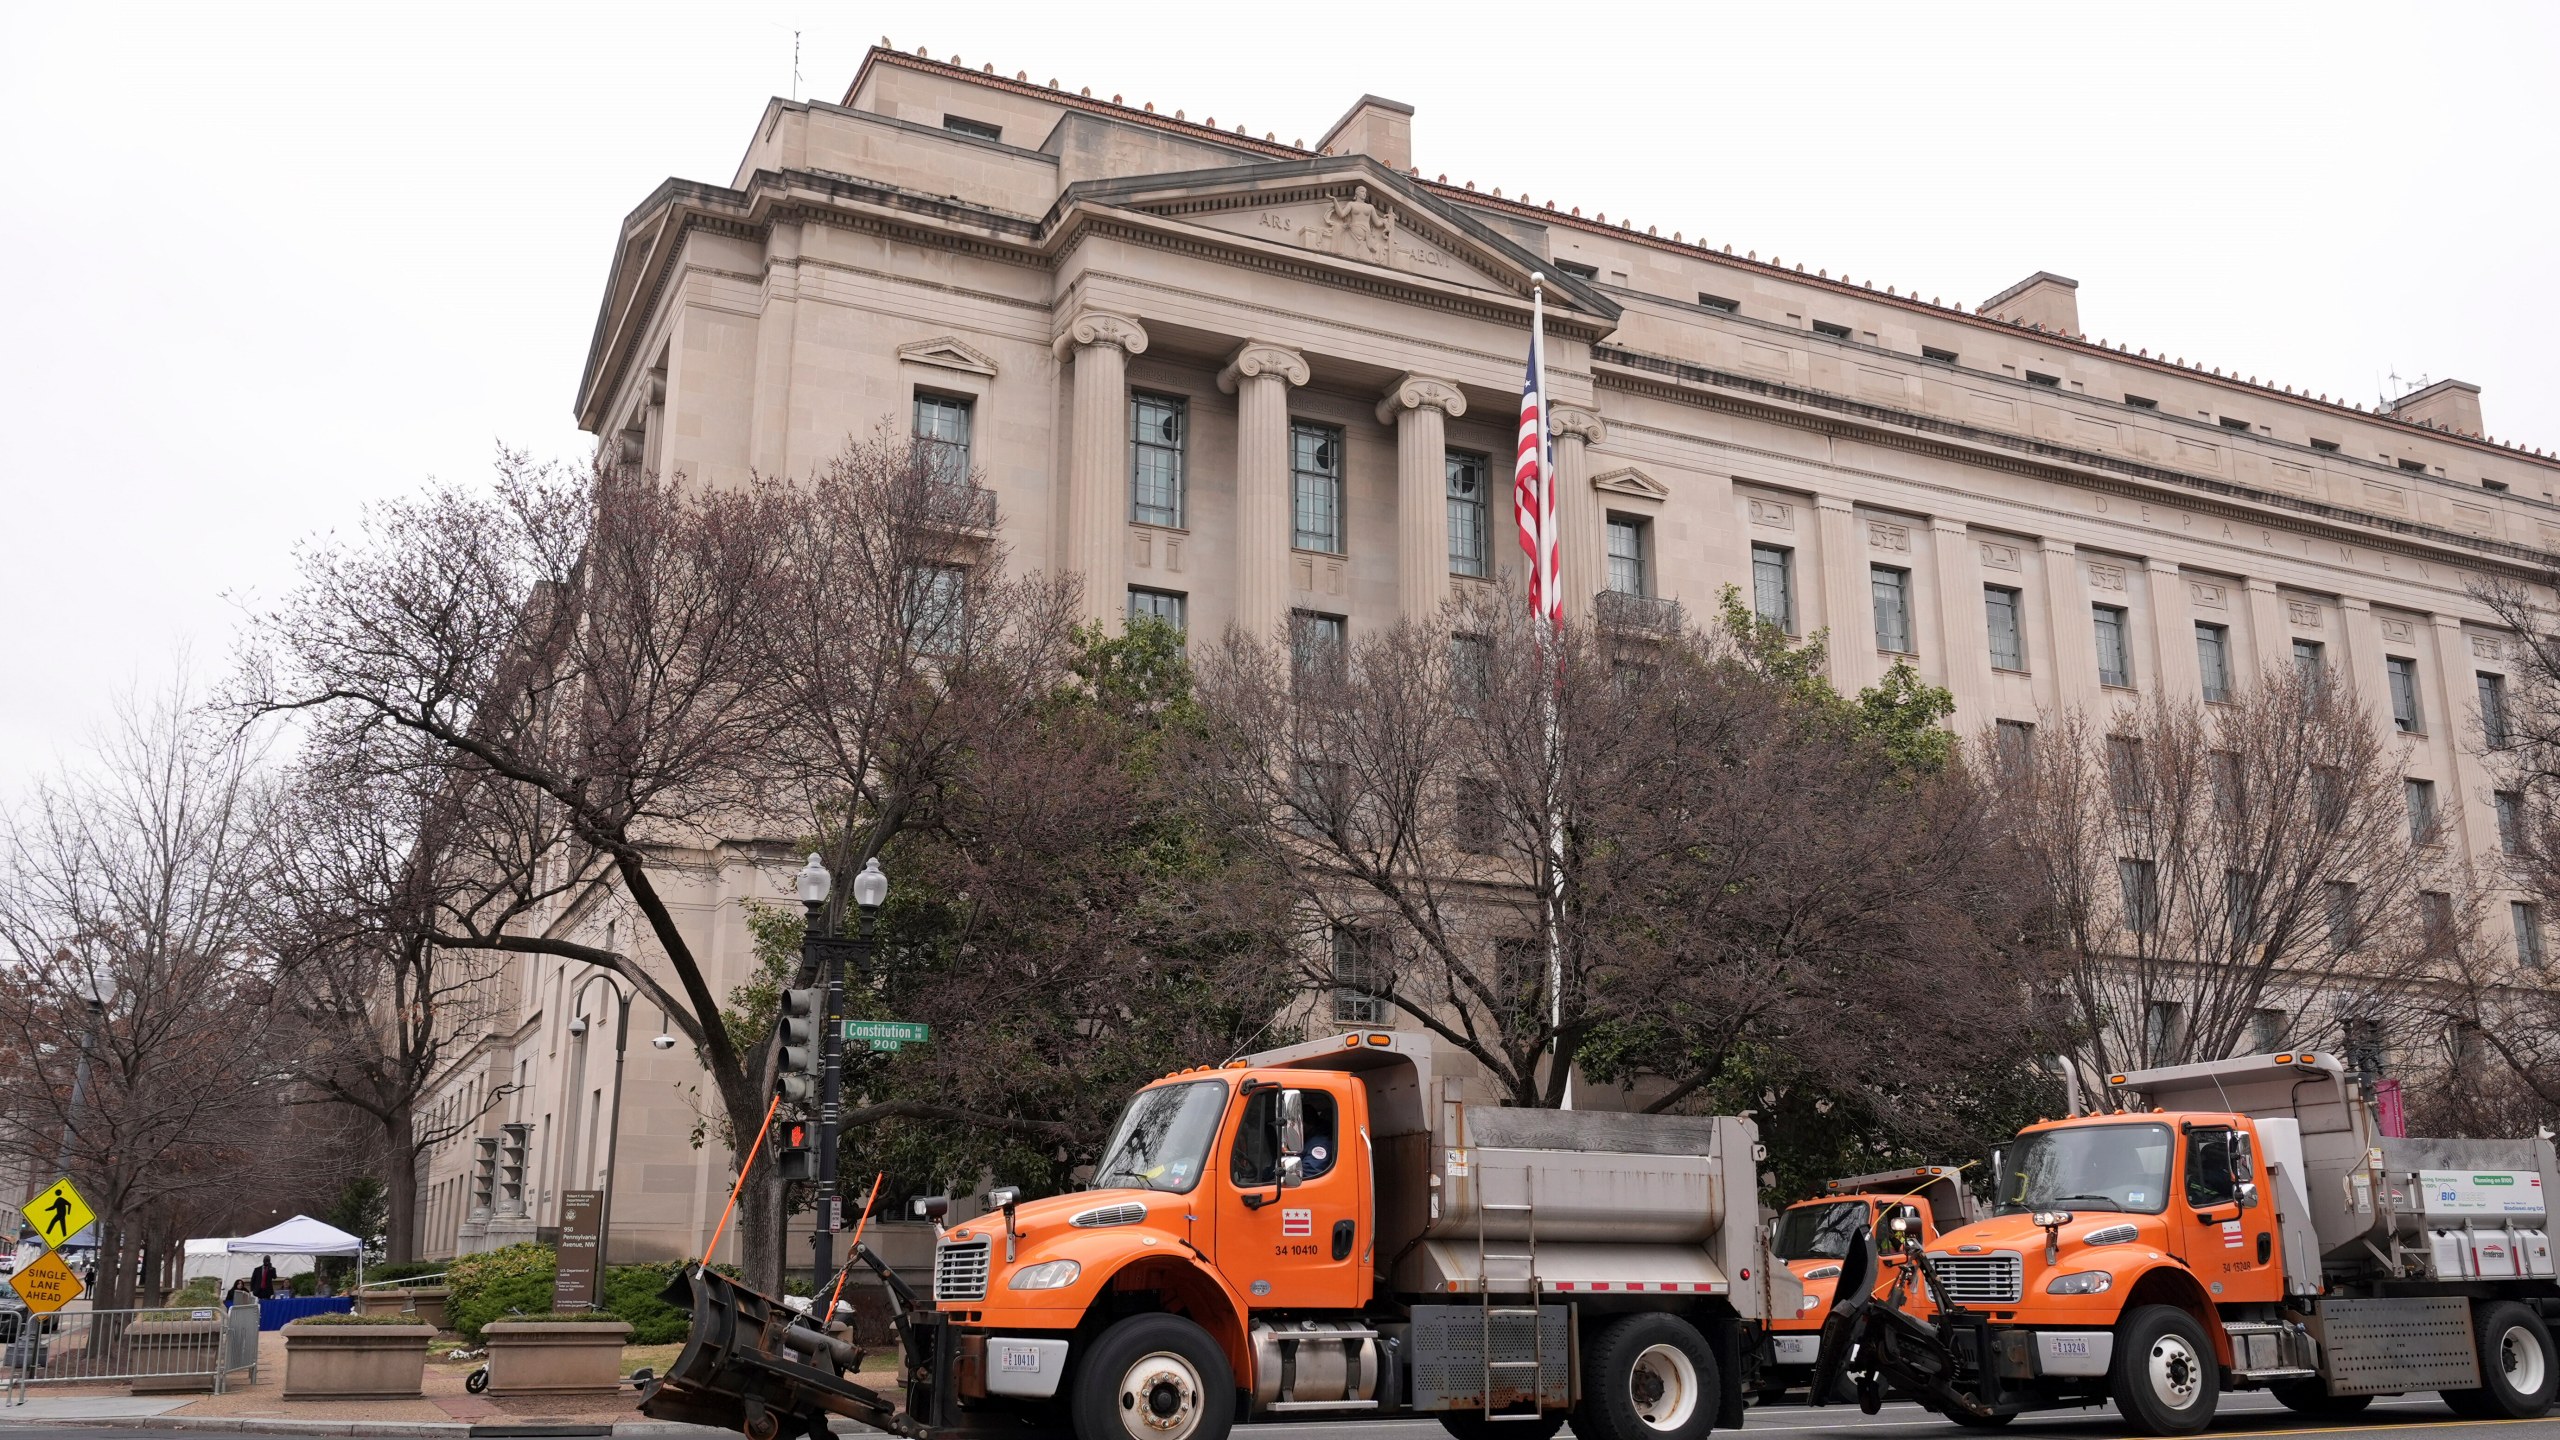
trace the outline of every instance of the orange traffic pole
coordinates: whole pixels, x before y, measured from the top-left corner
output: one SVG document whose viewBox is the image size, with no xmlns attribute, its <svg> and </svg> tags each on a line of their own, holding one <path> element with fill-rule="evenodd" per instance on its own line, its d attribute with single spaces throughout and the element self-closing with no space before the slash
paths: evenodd
<svg viewBox="0 0 2560 1440">
<path fill-rule="evenodd" d="M 768 1132 L 780 1098 L 777 1093 L 768 1106 L 768 1111 L 743 1164 L 731 1195 L 704 1255 L 702 1264 L 707 1269 L 733 1211 L 745 1180 L 760 1152 L 762 1142 Z"/>
</svg>

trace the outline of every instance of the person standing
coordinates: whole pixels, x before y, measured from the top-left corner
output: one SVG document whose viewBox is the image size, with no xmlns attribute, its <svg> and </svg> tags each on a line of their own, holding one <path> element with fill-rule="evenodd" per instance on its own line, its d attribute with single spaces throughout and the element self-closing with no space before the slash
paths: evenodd
<svg viewBox="0 0 2560 1440">
<path fill-rule="evenodd" d="M 258 1267 L 252 1271 L 249 1280 L 252 1292 L 262 1303 L 274 1298 L 280 1277 L 271 1256 L 265 1256 Z"/>
</svg>

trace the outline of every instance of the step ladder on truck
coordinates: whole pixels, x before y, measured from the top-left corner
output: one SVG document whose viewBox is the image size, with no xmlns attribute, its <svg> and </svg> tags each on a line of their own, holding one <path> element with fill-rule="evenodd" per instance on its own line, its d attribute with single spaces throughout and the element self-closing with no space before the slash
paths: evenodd
<svg viewBox="0 0 2560 1440">
<path fill-rule="evenodd" d="M 1907 1276 L 1874 1300 L 1880 1236 L 1853 1243 L 1818 1352 L 1814 1384 L 1845 1371 L 1869 1402 L 1889 1383 L 1966 1428 L 1990 1428 L 2027 1412 L 2112 1402 L 2137 1434 L 2193 1434 L 2210 1424 L 2223 1393 L 2260 1388 L 2303 1415 L 2334 1420 L 2356 1415 L 2378 1395 L 2432 1392 L 2463 1417 L 2531 1418 L 2548 1412 L 2560 1382 L 2550 1323 L 2560 1303 L 2546 1223 L 2560 1168 L 2549 1139 L 2425 1139 L 2383 1135 L 2373 1095 L 2329 1052 L 2291 1051 L 2112 1075 L 2098 1108 L 2028 1127 L 1996 1155 L 1993 1213 L 1908 1250 Z"/>
<path fill-rule="evenodd" d="M 1243 1419 L 1435 1418 L 1456 1440 L 1548 1440 L 1570 1419 L 1579 1440 L 1694 1440 L 1739 1423 L 1763 1317 L 1799 1301 L 1794 1274 L 1768 1263 L 1756 1172 L 1765 1154 L 1749 1119 L 1505 1108 L 1472 1056 L 1427 1034 L 1364 1030 L 1169 1075 L 1137 1092 L 1103 1145 L 1090 1189 L 1034 1201 L 994 1191 L 989 1213 L 948 1226 L 938 1239 L 933 1293 L 899 1295 L 901 1407 L 858 1381 L 848 1343 L 720 1275 L 689 1266 L 668 1293 L 694 1311 L 691 1342 L 640 1404 L 653 1417 L 734 1428 L 756 1440 L 822 1435 L 828 1415 L 847 1415 L 918 1440 L 1025 1428 L 1070 1431 L 1080 1440 L 1222 1440 Z"/>
</svg>

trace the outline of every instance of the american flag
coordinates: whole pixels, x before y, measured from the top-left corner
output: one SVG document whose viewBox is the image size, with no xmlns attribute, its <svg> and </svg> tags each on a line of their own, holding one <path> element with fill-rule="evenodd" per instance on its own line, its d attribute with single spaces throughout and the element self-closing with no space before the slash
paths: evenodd
<svg viewBox="0 0 2560 1440">
<path fill-rule="evenodd" d="M 1531 614 L 1560 625 L 1563 615 L 1555 496 L 1543 390 L 1543 321 L 1540 313 L 1533 330 L 1521 407 L 1515 485 L 1515 520 L 1521 547 L 1529 559 L 1528 597 Z"/>
</svg>

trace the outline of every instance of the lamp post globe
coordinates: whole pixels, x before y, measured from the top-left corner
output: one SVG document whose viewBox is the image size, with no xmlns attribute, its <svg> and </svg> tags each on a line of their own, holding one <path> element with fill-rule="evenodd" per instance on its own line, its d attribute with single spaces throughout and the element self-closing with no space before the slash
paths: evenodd
<svg viewBox="0 0 2560 1440">
<path fill-rule="evenodd" d="M 803 867 L 795 874 L 798 897 L 804 905 L 817 906 L 825 903 L 831 891 L 831 876 L 818 854 L 811 853 Z"/>
<path fill-rule="evenodd" d="M 873 910 L 884 904 L 888 889 L 888 879 L 881 869 L 878 858 L 874 856 L 867 860 L 864 869 L 853 880 L 854 898 L 863 910 Z"/>
</svg>

